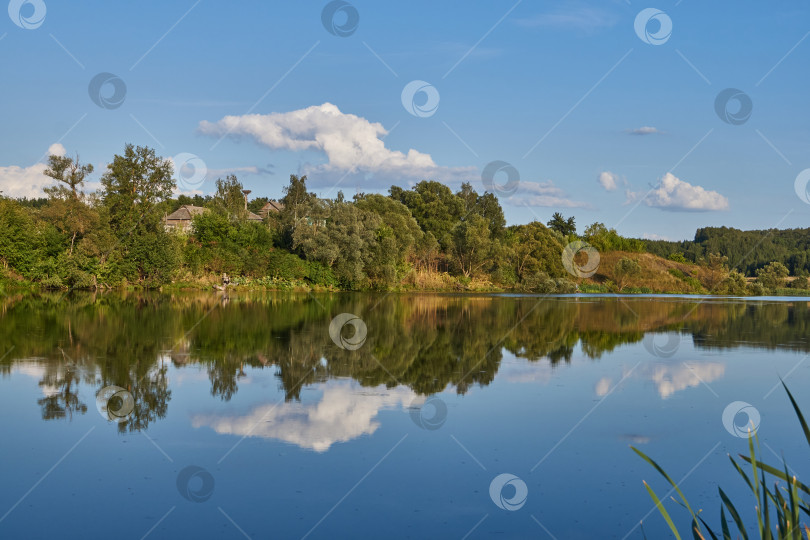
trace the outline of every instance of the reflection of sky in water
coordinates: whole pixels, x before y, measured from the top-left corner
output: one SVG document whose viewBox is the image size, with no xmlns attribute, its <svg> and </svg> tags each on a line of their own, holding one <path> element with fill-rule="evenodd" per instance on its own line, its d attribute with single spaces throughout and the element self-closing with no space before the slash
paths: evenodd
<svg viewBox="0 0 810 540">
<path fill-rule="evenodd" d="M 371 435 L 379 428 L 378 413 L 385 409 L 406 409 L 417 397 L 411 390 L 402 388 L 387 389 L 383 387 L 365 388 L 352 381 L 331 381 L 323 385 L 321 397 L 318 401 L 307 403 L 290 402 L 260 405 L 243 415 L 202 414 L 192 416 L 192 425 L 196 428 L 208 427 L 220 434 L 277 439 L 319 452 L 325 452 L 335 443 L 348 441 L 364 435 Z"/>
<path fill-rule="evenodd" d="M 26 362 L 24 361 L 14 365 L 13 371 L 27 376 L 37 380 L 42 380 L 46 373 L 46 368 L 42 365 L 35 362 Z M 55 395 L 59 392 L 56 387 L 46 384 L 40 384 L 39 386 L 46 397 Z M 64 368 L 60 365 L 56 372 L 64 372 Z"/>
<path fill-rule="evenodd" d="M 189 342 L 185 355 L 155 354 L 166 368 L 168 414 L 152 420 L 144 431 L 122 432 L 91 407 L 102 375 L 129 367 L 97 351 L 69 369 L 58 350 L 49 358 L 10 358 L 9 370 L 0 378 L 0 434 L 1 517 L 35 482 L 43 481 L 0 525 L 0 537 L 102 536 L 112 530 L 140 538 L 167 515 L 148 538 L 240 536 L 220 507 L 251 537 L 301 537 L 322 520 L 310 538 L 357 537 L 462 537 L 487 516 L 469 537 L 525 538 L 545 534 L 530 516 L 534 516 L 557 538 L 623 538 L 652 507 L 641 480 L 651 481 L 662 495 L 662 480 L 627 447 L 638 444 L 679 480 L 706 457 L 681 487 L 714 523 L 717 519 L 717 484 L 743 505 L 746 489 L 726 457 L 747 451 L 747 442 L 726 432 L 720 419 L 728 403 L 745 400 L 761 413 L 760 436 L 767 461 L 778 464 L 783 450 L 794 468 L 806 450 L 782 389 L 764 397 L 783 374 L 804 405 L 801 389 L 810 381 L 810 364 L 797 365 L 806 354 L 783 345 L 800 341 L 796 334 L 779 334 L 789 323 L 772 326 L 774 349 L 752 346 L 750 328 L 764 329 L 765 312 L 735 311 L 740 332 L 718 337 L 729 309 L 702 305 L 712 332 L 684 333 L 673 357 L 654 357 L 638 338 L 641 332 L 610 334 L 613 312 L 602 313 L 605 302 L 582 302 L 581 318 L 592 325 L 591 346 L 580 342 L 553 365 L 542 345 L 536 361 L 527 361 L 504 349 L 499 364 L 455 366 L 491 326 L 483 320 L 451 348 L 415 347 L 389 367 L 415 386 L 447 373 L 476 368 L 496 377 L 485 385 L 471 384 L 463 396 L 442 378 L 440 399 L 447 404 L 446 422 L 431 432 L 413 421 L 409 408 L 426 400 L 404 385 L 384 386 L 372 360 L 351 371 L 352 356 L 327 358 L 317 349 L 307 364 L 285 364 L 267 353 L 256 362 L 250 344 L 238 356 L 227 346 L 208 354 Z M 175 483 L 179 471 L 190 465 L 206 468 L 217 482 L 210 502 L 196 505 L 179 496 Z M 491 480 L 504 472 L 524 480 L 529 495 L 522 510 L 508 513 L 493 505 L 488 493 Z M 58 397 L 62 405 L 71 392 L 91 408 L 84 415 L 73 405 L 71 414 L 43 421 L 47 397 Z M 643 521 L 648 538 L 666 537 L 666 524 L 654 513 Z M 514 343 L 519 352 L 530 331 L 541 346 L 548 337 L 540 329 L 541 320 Z M 301 366 L 317 374 L 294 393 L 289 392 L 305 371 L 283 372 Z M 214 385 L 228 383 L 233 374 L 237 390 L 225 396 Z M 677 303 L 661 303 L 649 313 L 652 321 Z M 255 509 L 258 500 L 272 508 L 272 519 Z M 90 521 L 82 508 L 93 508 L 96 516 Z M 300 341 L 308 345 L 318 325 Z M 632 307 L 639 312 L 649 304 L 640 301 Z M 379 360 L 398 359 L 375 351 Z M 140 384 L 141 373 L 128 379 Z M 403 345 L 403 336 L 388 345 Z M 63 456 L 60 466 L 44 475 Z"/>
<path fill-rule="evenodd" d="M 708 384 L 721 378 L 725 373 L 725 364 L 713 362 L 697 363 L 668 363 L 660 362 L 639 366 L 630 376 L 647 379 L 654 383 L 658 394 L 663 399 L 667 399 L 677 392 L 698 386 L 702 384 Z M 594 391 L 597 396 L 603 397 L 608 394 L 616 381 L 610 377 L 603 377 L 597 381 Z"/>
</svg>

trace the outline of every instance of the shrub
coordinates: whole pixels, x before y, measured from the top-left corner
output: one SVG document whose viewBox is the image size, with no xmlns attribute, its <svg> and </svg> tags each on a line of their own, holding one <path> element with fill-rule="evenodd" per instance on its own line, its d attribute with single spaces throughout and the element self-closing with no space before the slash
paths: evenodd
<svg viewBox="0 0 810 540">
<path fill-rule="evenodd" d="M 306 264 L 307 272 L 306 277 L 312 284 L 325 287 L 338 287 L 338 281 L 331 268 L 321 263 L 314 261 L 308 261 Z"/>
<path fill-rule="evenodd" d="M 805 276 L 798 276 L 794 280 L 790 282 L 789 287 L 795 289 L 808 289 L 808 278 Z"/>
<path fill-rule="evenodd" d="M 747 294 L 754 296 L 763 296 L 768 293 L 767 289 L 759 282 L 755 282 L 747 285 L 746 290 Z"/>
<path fill-rule="evenodd" d="M 46 276 L 40 280 L 40 286 L 47 290 L 54 290 L 66 288 L 58 276 Z"/>
<path fill-rule="evenodd" d="M 614 267 L 614 273 L 619 290 L 621 291 L 629 279 L 640 274 L 641 270 L 640 264 L 636 261 L 632 259 L 624 257 L 617 262 Z"/>
<path fill-rule="evenodd" d="M 684 272 L 679 269 L 673 268 L 674 269 L 669 269 L 668 272 L 673 276 L 681 280 L 685 280 L 687 276 Z"/>
<path fill-rule="evenodd" d="M 577 285 L 574 283 L 564 278 L 558 278 L 554 280 L 555 284 L 556 292 L 560 294 L 572 294 L 577 292 Z"/>
<path fill-rule="evenodd" d="M 774 289 L 784 287 L 786 277 L 788 276 L 789 272 L 786 266 L 778 262 L 772 262 L 756 271 L 757 282 L 761 283 L 765 288 Z"/>
<path fill-rule="evenodd" d="M 746 294 L 746 281 L 744 276 L 740 273 L 736 271 L 731 271 L 728 276 L 724 279 L 719 288 L 718 292 L 722 294 L 741 296 Z"/>
<path fill-rule="evenodd" d="M 557 284 L 546 272 L 536 272 L 525 277 L 521 283 L 521 290 L 538 293 L 547 294 L 557 292 Z"/>
</svg>

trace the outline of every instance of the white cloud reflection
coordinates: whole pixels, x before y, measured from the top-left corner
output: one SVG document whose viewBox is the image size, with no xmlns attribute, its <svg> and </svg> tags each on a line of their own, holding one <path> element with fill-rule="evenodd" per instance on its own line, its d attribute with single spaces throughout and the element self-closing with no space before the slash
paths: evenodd
<svg viewBox="0 0 810 540">
<path fill-rule="evenodd" d="M 312 403 L 289 403 L 260 405 L 243 416 L 214 414 L 192 416 L 192 426 L 196 428 L 208 427 L 221 434 L 277 439 L 319 452 L 326 452 L 335 443 L 348 441 L 364 435 L 373 434 L 379 426 L 376 417 L 381 410 L 406 409 L 418 396 L 408 388 L 387 389 L 383 386 L 372 388 L 364 388 L 353 382 L 340 381 L 326 383 L 320 401 Z"/>
<path fill-rule="evenodd" d="M 725 373 L 725 365 L 721 363 L 711 362 L 688 364 L 684 362 L 678 363 L 652 363 L 642 366 L 633 374 L 633 378 L 640 378 L 650 380 L 655 384 L 657 392 L 662 399 L 667 399 L 678 392 L 704 384 L 708 384 L 723 377 Z M 599 397 L 605 397 L 613 386 L 613 379 L 609 377 L 603 377 L 596 382 L 593 392 Z"/>
<path fill-rule="evenodd" d="M 725 364 L 708 362 L 704 363 L 689 365 L 682 363 L 672 365 L 664 364 L 657 364 L 646 367 L 645 374 L 655 383 L 659 396 L 663 399 L 667 399 L 677 392 L 700 385 L 704 383 L 708 384 L 722 377 L 725 372 Z"/>
<path fill-rule="evenodd" d="M 33 362 L 22 362 L 13 366 L 12 373 L 17 373 L 42 381 L 44 378 L 47 372 L 43 365 Z M 49 397 L 58 394 L 58 388 L 45 384 L 41 384 L 40 387 L 42 392 L 45 397 Z"/>
</svg>

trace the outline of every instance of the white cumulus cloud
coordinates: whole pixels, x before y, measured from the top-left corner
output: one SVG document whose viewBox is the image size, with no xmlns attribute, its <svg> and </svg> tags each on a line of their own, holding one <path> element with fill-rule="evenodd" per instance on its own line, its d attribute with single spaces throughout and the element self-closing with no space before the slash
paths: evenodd
<svg viewBox="0 0 810 540">
<path fill-rule="evenodd" d="M 642 199 L 646 205 L 666 210 L 679 211 L 704 211 L 725 210 L 729 209 L 729 202 L 726 197 L 715 191 L 707 190 L 701 186 L 693 185 L 678 178 L 668 172 L 659 182 L 657 186 L 653 187 L 648 193 L 627 191 L 628 202 Z"/>
<path fill-rule="evenodd" d="M 212 136 L 251 137 L 258 143 L 272 150 L 313 151 L 324 153 L 327 163 L 318 166 L 308 165 L 302 172 L 309 175 L 358 173 L 386 179 L 395 178 L 401 181 L 429 179 L 441 180 L 446 182 L 469 178 L 477 175 L 475 167 L 442 167 L 437 165 L 429 154 L 410 149 L 406 153 L 386 148 L 383 138 L 389 133 L 380 123 L 370 121 L 357 115 L 344 113 L 331 102 L 285 113 L 253 114 L 238 116 L 227 116 L 216 122 L 201 121 L 198 128 L 201 133 Z"/>
<path fill-rule="evenodd" d="M 618 176 L 610 171 L 602 171 L 598 176 L 598 182 L 605 190 L 610 191 L 616 190 L 618 185 Z"/>
<path fill-rule="evenodd" d="M 27 197 L 32 198 L 44 196 L 43 188 L 54 184 L 54 180 L 44 175 L 47 165 L 41 162 L 27 167 L 13 166 L 0 166 L 0 190 L 4 196 L 15 198 Z M 65 148 L 59 143 L 53 143 L 48 150 L 48 154 L 63 156 L 66 152 Z"/>
</svg>

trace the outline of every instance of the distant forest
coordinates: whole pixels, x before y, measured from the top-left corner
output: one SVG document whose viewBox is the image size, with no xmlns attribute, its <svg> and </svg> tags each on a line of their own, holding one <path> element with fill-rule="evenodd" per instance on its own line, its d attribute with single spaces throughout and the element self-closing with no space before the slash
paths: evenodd
<svg viewBox="0 0 810 540">
<path fill-rule="evenodd" d="M 669 259 L 680 252 L 688 261 L 696 263 L 707 259 L 709 254 L 716 253 L 728 257 L 728 265 L 748 276 L 755 276 L 757 271 L 772 262 L 779 262 L 786 266 L 792 276 L 806 276 L 810 274 L 810 228 L 781 230 L 777 229 L 744 231 L 727 227 L 706 227 L 697 230 L 693 241 L 645 241 L 647 252 Z"/>
</svg>

